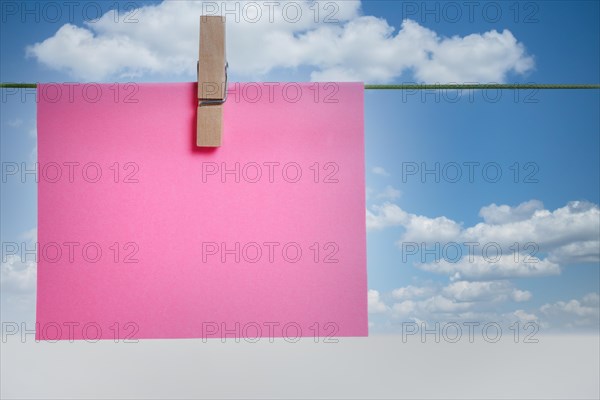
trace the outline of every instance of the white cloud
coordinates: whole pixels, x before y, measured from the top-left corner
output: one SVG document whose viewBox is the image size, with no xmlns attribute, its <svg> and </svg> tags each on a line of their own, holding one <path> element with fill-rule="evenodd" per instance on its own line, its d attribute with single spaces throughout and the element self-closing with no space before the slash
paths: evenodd
<svg viewBox="0 0 600 400">
<path fill-rule="evenodd" d="M 379 166 L 376 166 L 372 168 L 372 172 L 375 174 L 383 176 L 390 176 L 390 175 L 384 168 Z"/>
<path fill-rule="evenodd" d="M 555 261 L 561 261 L 571 256 L 572 252 L 576 253 L 581 250 L 581 246 L 567 247 L 573 244 L 590 241 L 598 243 L 600 235 L 600 210 L 597 205 L 591 203 L 579 201 L 574 201 L 561 208 L 551 211 L 544 209 L 536 209 L 529 218 L 498 224 L 480 223 L 465 230 L 462 235 L 462 239 L 466 241 L 478 241 L 484 243 L 498 243 L 506 248 L 517 242 L 523 246 L 529 242 L 536 243 L 542 252 L 548 251 Z M 600 259 L 600 244 L 594 248 L 587 248 L 593 253 L 586 255 L 597 263 Z M 510 221 L 516 218 L 523 218 L 521 211 L 516 211 L 518 217 L 514 217 L 509 213 L 505 218 Z M 552 253 L 560 247 L 564 247 L 560 253 Z M 528 203 L 524 203 L 513 210 L 518 210 Z"/>
<path fill-rule="evenodd" d="M 496 205 L 495 203 L 481 208 L 479 215 L 483 218 L 485 223 L 492 225 L 510 223 L 529 219 L 536 211 L 543 210 L 543 203 L 538 200 L 532 200 L 522 203 L 515 207 L 511 207 L 507 205 Z"/>
<path fill-rule="evenodd" d="M 420 298 L 432 295 L 434 292 L 434 288 L 428 287 L 418 287 L 410 285 L 408 286 L 399 288 L 392 290 L 392 298 L 396 300 L 402 300 Z"/>
<path fill-rule="evenodd" d="M 524 322 L 534 322 L 539 320 L 539 319 L 536 315 L 532 313 L 528 313 L 523 310 L 518 310 L 514 311 L 513 314 L 519 321 Z"/>
<path fill-rule="evenodd" d="M 28 241 L 32 243 L 37 241 L 38 234 L 37 227 L 31 229 L 20 234 L 19 237 Z"/>
<path fill-rule="evenodd" d="M 544 325 L 551 328 L 558 327 L 565 327 L 573 329 L 584 328 L 593 328 L 597 331 L 599 327 L 600 319 L 599 297 L 598 293 L 589 293 L 581 299 L 573 299 L 566 301 L 560 301 L 543 305 L 540 309 L 545 318 Z"/>
<path fill-rule="evenodd" d="M 465 250 L 457 259 L 424 260 L 415 266 L 424 271 L 446 275 L 451 279 L 447 286 L 407 286 L 395 289 L 381 298 L 387 299 L 390 303 L 385 314 L 397 320 L 439 322 L 462 321 L 493 321 L 507 327 L 515 322 L 536 322 L 542 328 L 577 329 L 598 329 L 600 297 L 597 293 L 590 293 L 582 298 L 547 304 L 536 310 L 519 309 L 505 311 L 508 305 L 530 301 L 534 295 L 529 291 L 516 288 L 510 278 L 537 277 L 561 274 L 560 263 L 573 262 L 597 263 L 599 258 L 600 211 L 597 205 L 587 202 L 575 201 L 554 210 L 546 210 L 540 201 L 533 200 L 514 206 L 492 204 L 479 210 L 484 222 L 469 227 L 443 216 L 433 218 L 408 213 L 392 202 L 372 206 L 366 213 L 369 229 L 396 227 L 405 230 L 401 235 L 401 242 L 411 241 L 431 249 L 436 244 L 475 242 L 479 244 L 474 253 Z M 498 244 L 500 252 L 482 252 L 482 246 L 487 243 Z M 538 245 L 534 252 L 524 246 L 530 241 Z M 511 246 L 518 241 L 521 246 L 518 253 L 513 252 Z"/>
<path fill-rule="evenodd" d="M 489 81 L 500 82 L 504 81 L 507 73 L 511 71 L 521 74 L 531 70 L 534 64 L 533 59 L 527 55 L 523 45 L 517 41 L 510 31 L 506 30 L 499 32 L 494 30 L 479 34 L 472 34 L 461 38 L 457 36 L 441 39 L 435 34 L 435 44 L 428 48 L 431 53 L 429 62 L 425 62 L 418 66 L 415 74 L 419 79 L 429 82 L 464 82 L 471 80 L 478 82 L 484 82 Z M 426 29 L 417 25 L 411 29 L 422 31 Z"/>
<path fill-rule="evenodd" d="M 396 205 L 391 203 L 385 203 L 381 206 L 377 205 L 372 207 L 373 211 L 366 209 L 366 225 L 368 230 L 377 230 L 392 226 L 398 226 L 404 224 L 410 216 Z"/>
<path fill-rule="evenodd" d="M 526 322 L 533 321 L 537 322 L 540 319 L 533 313 L 520 309 L 504 312 L 498 311 L 498 307 L 497 303 L 473 301 L 467 302 L 459 301 L 440 295 L 436 295 L 423 300 L 406 300 L 393 304 L 390 308 L 389 316 L 393 319 L 399 319 L 403 321 L 420 321 L 425 322 L 431 329 L 435 323 L 445 324 L 447 323 L 474 322 L 478 323 L 480 327 L 488 322 L 495 322 L 507 327 L 517 321 Z"/>
<path fill-rule="evenodd" d="M 514 288 L 511 282 L 506 280 L 500 281 L 483 281 L 477 282 L 459 281 L 452 283 L 444 288 L 442 292 L 446 297 L 462 302 L 475 301 L 491 301 L 496 302 L 501 301 L 505 301 L 510 298 L 515 301 L 525 301 L 530 299 L 532 295 L 527 291 L 522 291 Z"/>
<path fill-rule="evenodd" d="M 254 14 L 242 12 L 247 3 L 239 2 L 242 15 L 238 23 L 233 16 L 227 16 L 227 49 L 231 72 L 253 78 L 264 77 L 275 69 L 308 67 L 313 81 L 347 81 L 390 82 L 407 72 L 412 72 L 415 80 L 426 82 L 504 82 L 510 73 L 523 74 L 533 69 L 534 60 L 509 30 L 491 31 L 463 36 L 443 37 L 411 20 L 405 20 L 397 31 L 385 19 L 361 15 L 360 1 L 341 1 L 336 3 L 339 8 L 335 16 L 339 23 L 314 22 L 314 11 L 309 0 L 294 2 L 302 6 L 302 18 L 293 24 L 284 18 L 285 1 L 270 10 L 264 5 L 261 16 L 256 23 Z M 159 4 L 140 7 L 134 14 L 139 23 L 123 23 L 123 15 L 118 16 L 116 24 L 114 11 L 107 12 L 99 21 L 81 27 L 66 23 L 51 37 L 27 47 L 27 54 L 52 69 L 68 71 L 75 78 L 89 80 L 136 77 L 146 73 L 189 78 L 194 77 L 198 47 L 198 17 L 202 12 L 202 2 L 166 1 Z"/>
<path fill-rule="evenodd" d="M 15 128 L 19 127 L 23 124 L 23 120 L 22 120 L 18 118 L 10 120 L 7 123 L 9 127 Z"/>
<path fill-rule="evenodd" d="M 5 259 L 0 265 L 0 284 L 3 292 L 18 293 L 28 292 L 32 294 L 35 288 L 37 269 L 35 261 L 29 260 L 22 260 L 20 256 L 12 255 L 7 255 Z"/>
<path fill-rule="evenodd" d="M 514 287 L 513 283 L 507 280 L 501 281 L 488 281 L 478 282 L 460 281 L 451 283 L 444 287 L 427 285 L 428 286 L 416 286 L 410 285 L 392 290 L 391 296 L 384 296 L 393 302 L 391 306 L 380 306 L 381 311 L 395 318 L 414 320 L 439 321 L 466 320 L 477 313 L 482 319 L 486 309 L 491 308 L 496 309 L 502 303 L 520 302 L 528 300 L 533 296 L 530 292 L 521 290 Z M 377 302 L 382 302 L 381 297 L 378 292 Z M 493 314 L 488 314 L 486 318 L 492 318 Z"/>
<path fill-rule="evenodd" d="M 473 306 L 473 302 L 464 302 L 453 299 L 440 295 L 437 295 L 419 302 L 419 308 L 429 313 L 453 313 L 465 311 L 469 309 Z"/>
<path fill-rule="evenodd" d="M 522 302 L 530 300 L 532 297 L 532 293 L 528 291 L 523 291 L 518 289 L 514 289 L 511 293 L 511 298 L 516 302 Z"/>
<path fill-rule="evenodd" d="M 395 316 L 411 316 L 415 312 L 417 307 L 417 303 L 411 300 L 407 300 L 397 303 L 393 303 L 392 310 Z"/>
<path fill-rule="evenodd" d="M 393 226 L 403 226 L 406 230 L 400 241 L 413 242 L 427 242 L 437 240 L 453 240 L 461 233 L 461 226 L 455 222 L 445 217 L 430 218 L 405 212 L 400 207 L 393 203 L 385 202 L 384 204 L 371 206 L 371 210 L 367 209 L 367 228 L 370 230 L 375 230 Z"/>
<path fill-rule="evenodd" d="M 29 153 L 29 159 L 33 162 L 37 162 L 38 158 L 38 148 L 37 141 Z"/>
<path fill-rule="evenodd" d="M 514 277 L 536 277 L 561 274 L 559 265 L 545 259 L 543 260 L 533 257 L 527 260 L 521 257 L 519 260 L 515 261 L 513 254 L 501 256 L 497 261 L 491 262 L 490 259 L 482 256 L 473 256 L 470 260 L 467 255 L 456 262 L 451 262 L 444 259 L 428 263 L 418 264 L 417 267 L 425 271 L 436 273 L 445 274 L 449 276 L 454 280 L 466 279 L 471 280 L 494 279 L 504 279 Z"/>
<path fill-rule="evenodd" d="M 563 313 L 572 315 L 580 317 L 597 317 L 599 312 L 597 303 L 587 303 L 583 300 L 572 299 L 568 301 L 560 301 L 553 304 L 545 304 L 540 308 L 543 313 L 548 314 Z"/>
<path fill-rule="evenodd" d="M 390 185 L 387 185 L 384 190 L 378 193 L 377 192 L 376 198 L 380 199 L 389 200 L 393 200 L 398 199 L 401 195 L 401 191 L 397 189 L 396 189 Z"/>
<path fill-rule="evenodd" d="M 378 313 L 384 313 L 387 311 L 387 307 L 380 298 L 380 293 L 376 290 L 368 290 L 368 312 L 377 314 Z"/>
<path fill-rule="evenodd" d="M 0 308 L 2 308 L 0 315 L 3 321 L 27 320 L 32 322 L 35 318 L 34 314 L 35 306 L 35 295 L 37 272 L 37 265 L 32 256 L 23 259 L 18 255 L 11 255 L 3 254 L 2 260 L 0 260 Z M 37 238 L 37 230 L 33 229 L 18 235 L 29 242 L 27 248 L 32 249 Z"/>
<path fill-rule="evenodd" d="M 551 254 L 549 255 L 549 259 L 554 262 L 571 263 L 595 263 L 599 262 L 600 244 L 599 240 L 589 240 L 587 241 L 575 242 L 564 245 L 552 250 Z"/>
<path fill-rule="evenodd" d="M 375 290 L 369 290 L 369 312 L 379 314 L 391 318 L 383 322 L 383 326 L 394 326 L 393 320 L 423 322 L 432 328 L 435 323 L 444 324 L 448 323 L 475 322 L 481 326 L 489 322 L 495 322 L 508 329 L 514 329 L 514 322 L 520 322 L 524 333 L 531 333 L 531 329 L 523 324 L 534 322 L 539 328 L 565 330 L 599 329 L 600 309 L 600 296 L 596 293 L 590 293 L 579 299 L 546 304 L 538 309 L 529 310 L 519 309 L 510 312 L 510 306 L 518 302 L 528 301 L 533 295 L 528 291 L 518 289 L 508 280 L 498 281 L 470 282 L 466 281 L 453 282 L 446 286 L 408 286 L 396 289 L 384 295 Z M 391 300 L 391 305 L 386 304 L 383 298 Z M 508 311 L 501 310 L 509 307 Z"/>
<path fill-rule="evenodd" d="M 418 215 L 410 214 L 404 226 L 407 229 L 401 238 L 400 242 L 432 242 L 436 241 L 447 242 L 455 240 L 461 234 L 461 225 L 450 219 L 443 216 L 432 218 Z"/>
<path fill-rule="evenodd" d="M 582 303 L 588 305 L 595 306 L 599 306 L 600 304 L 600 295 L 597 293 L 589 293 L 582 298 Z"/>
<path fill-rule="evenodd" d="M 369 312 L 378 314 L 391 318 L 381 326 L 398 327 L 397 321 L 413 321 L 418 323 L 425 322 L 430 329 L 437 323 L 443 325 L 448 323 L 475 322 L 480 327 L 489 322 L 495 322 L 508 329 L 514 329 L 514 323 L 519 322 L 524 334 L 530 334 L 535 327 L 547 330 L 570 331 L 591 329 L 596 332 L 600 327 L 600 297 L 598 293 L 590 293 L 579 299 L 549 303 L 532 310 L 525 310 L 521 308 L 511 311 L 510 306 L 516 303 L 526 301 L 532 298 L 532 294 L 528 291 L 517 289 L 509 280 L 476 282 L 462 281 L 451 283 L 445 286 L 408 286 L 396 289 L 390 293 L 382 294 L 375 290 L 369 290 Z M 531 322 L 537 324 L 532 328 L 524 325 Z M 385 304 L 384 298 L 391 301 L 391 305 Z"/>
<path fill-rule="evenodd" d="M 468 276 L 485 277 L 484 270 L 497 277 L 506 277 L 505 272 L 513 272 L 520 276 L 558 274 L 560 264 L 579 263 L 600 263 L 600 208 L 596 204 L 580 201 L 570 202 L 565 206 L 552 211 L 545 209 L 542 203 L 536 200 L 531 200 L 514 207 L 494 204 L 481 208 L 479 215 L 483 217 L 484 222 L 465 228 L 459 223 L 444 216 L 430 217 L 408 213 L 395 204 L 388 202 L 381 205 L 374 205 L 367 212 L 367 227 L 372 230 L 395 226 L 405 228 L 398 244 L 410 242 L 432 246 L 439 243 L 440 247 L 450 243 L 465 246 L 465 243 L 475 243 L 471 249 L 465 247 L 462 252 L 464 258 L 457 260 L 446 260 L 422 265 L 422 269 L 450 273 L 459 273 L 462 278 Z M 485 246 L 493 252 L 499 250 L 503 258 L 491 266 L 488 261 L 496 256 L 484 254 Z M 470 255 L 469 263 L 464 259 Z"/>
<path fill-rule="evenodd" d="M 570 260 L 578 262 L 597 262 L 599 256 L 598 239 L 600 228 L 600 212 L 597 205 L 584 202 L 570 202 L 566 206 L 553 210 L 546 210 L 541 202 L 532 200 L 513 207 L 493 204 L 481 209 L 480 214 L 485 222 L 468 227 L 443 216 L 433 218 L 408 213 L 392 202 L 371 206 L 367 211 L 367 221 L 369 229 L 383 229 L 387 227 L 397 227 L 402 229 L 401 242 L 411 241 L 420 245 L 424 243 L 431 249 L 433 244 L 477 242 L 479 247 L 472 253 L 466 250 L 456 259 L 440 259 L 429 262 L 425 260 L 415 266 L 424 271 L 446 275 L 451 279 L 446 287 L 432 286 L 407 286 L 395 289 L 384 296 L 377 295 L 380 312 L 397 319 L 439 322 L 444 321 L 494 321 L 508 326 L 516 321 L 527 322 L 534 321 L 545 327 L 587 328 L 597 326 L 600 298 L 597 293 L 588 294 L 581 299 L 547 304 L 537 311 L 519 309 L 499 312 L 498 308 L 510 304 L 528 302 L 533 296 L 532 292 L 516 288 L 509 278 L 538 277 L 561 274 L 560 263 Z M 485 253 L 481 249 L 486 242 L 499 245 L 500 252 Z M 534 254 L 524 246 L 528 241 L 539 244 Z M 516 240 L 520 242 L 520 253 L 514 253 L 510 248 Z M 389 307 L 382 299 L 391 301 Z"/>
</svg>

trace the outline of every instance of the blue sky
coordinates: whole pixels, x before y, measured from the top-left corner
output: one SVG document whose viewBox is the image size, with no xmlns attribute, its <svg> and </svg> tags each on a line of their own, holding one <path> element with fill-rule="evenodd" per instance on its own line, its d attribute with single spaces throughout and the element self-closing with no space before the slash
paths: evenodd
<svg viewBox="0 0 600 400">
<path fill-rule="evenodd" d="M 536 321 L 544 330 L 598 330 L 598 294 L 600 290 L 598 235 L 600 144 L 600 91 L 525 91 L 517 92 L 448 91 L 434 92 L 368 91 L 365 97 L 368 227 L 368 267 L 372 332 L 396 332 L 401 321 L 440 321 L 474 319 L 485 321 Z M 600 10 L 598 2 L 483 2 L 475 9 L 460 8 L 462 16 L 457 18 L 447 3 L 428 2 L 434 13 L 425 13 L 420 2 L 365 1 L 339 3 L 339 24 L 279 22 L 256 28 L 242 24 L 228 26 L 230 81 L 357 80 L 369 82 L 475 82 L 598 83 L 600 79 Z M 92 81 L 193 81 L 194 51 L 178 50 L 173 41 L 189 31 L 192 38 L 179 44 L 194 49 L 196 17 L 178 27 L 169 26 L 167 17 L 185 15 L 189 3 L 132 2 L 145 10 L 134 14 L 139 21 L 130 25 L 107 22 L 84 23 L 85 11 L 93 17 L 98 5 L 107 13 L 110 3 L 81 2 L 70 19 L 66 7 L 56 22 L 44 18 L 43 3 L 29 2 L 30 14 L 2 8 L 0 82 Z M 402 261 L 401 242 L 436 243 L 461 243 L 471 240 L 499 243 L 510 258 L 511 231 L 532 233 L 513 237 L 522 246 L 532 241 L 540 246 L 536 254 L 543 267 L 539 275 L 527 276 L 509 265 L 504 276 L 470 275 L 468 263 L 459 275 L 439 272 L 439 265 L 419 266 L 418 256 Z M 35 104 L 33 92 L 3 91 L 0 120 L 1 162 L 33 162 L 35 158 Z M 13 180 L 1 184 L 0 231 L 3 241 L 29 240 L 36 225 L 36 185 L 30 178 L 25 185 Z M 2 263 L 2 319 L 32 320 L 35 286 L 28 265 Z M 463 178 L 454 183 L 428 175 L 424 183 L 419 175 L 401 176 L 411 166 L 434 168 L 437 162 L 442 167 L 462 166 Z M 130 39 L 128 53 L 103 53 L 102 46 L 115 37 Z M 500 167 L 503 176 L 494 184 L 480 170 L 487 162 Z M 288 44 L 262 42 L 274 31 L 290 39 Z M 158 60 L 151 69 L 138 61 L 150 50 Z M 472 183 L 467 180 L 465 163 L 479 162 Z M 364 42 L 351 42 L 352 33 L 363 33 Z M 91 35 L 76 46 L 66 39 Z M 312 52 L 309 46 L 323 46 L 322 52 Z M 180 68 L 180 54 L 190 62 Z M 160 17 L 152 18 L 147 11 L 156 10 Z M 309 33 L 321 39 L 311 43 Z M 67 22 L 78 28 L 65 30 Z M 515 164 L 520 172 L 515 183 Z M 413 22 L 401 25 L 408 16 Z M 455 272 L 457 264 L 446 265 Z"/>
</svg>

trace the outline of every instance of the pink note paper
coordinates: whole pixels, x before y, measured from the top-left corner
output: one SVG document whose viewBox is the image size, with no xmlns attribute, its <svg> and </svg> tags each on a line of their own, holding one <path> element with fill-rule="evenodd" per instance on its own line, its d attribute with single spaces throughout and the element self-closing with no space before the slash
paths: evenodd
<svg viewBox="0 0 600 400">
<path fill-rule="evenodd" d="M 169 84 L 71 85 L 42 84 L 38 86 L 39 219 L 38 236 L 37 338 L 42 339 L 232 338 L 367 336 L 363 96 L 363 84 L 232 84 L 224 110 L 223 146 L 215 149 L 196 148 L 196 85 L 191 83 Z"/>
</svg>

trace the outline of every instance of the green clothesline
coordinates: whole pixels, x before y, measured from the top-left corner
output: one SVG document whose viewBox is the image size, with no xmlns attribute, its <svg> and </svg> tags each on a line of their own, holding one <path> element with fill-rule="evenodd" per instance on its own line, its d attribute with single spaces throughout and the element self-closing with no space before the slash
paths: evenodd
<svg viewBox="0 0 600 400">
<path fill-rule="evenodd" d="M 0 83 L 0 88 L 36 88 L 37 86 L 37 84 L 33 83 Z"/>
<path fill-rule="evenodd" d="M 378 85 L 374 84 L 365 84 L 365 89 L 374 89 L 391 90 L 395 89 L 406 90 L 421 90 L 426 89 L 430 90 L 435 89 L 441 90 L 448 89 L 600 89 L 600 84 L 382 84 Z"/>
<path fill-rule="evenodd" d="M 365 89 L 370 90 L 376 89 L 383 90 L 434 90 L 457 89 L 507 89 L 512 90 L 517 89 L 600 89 L 600 84 L 365 84 Z M 37 88 L 37 83 L 0 83 L 0 88 Z"/>
</svg>

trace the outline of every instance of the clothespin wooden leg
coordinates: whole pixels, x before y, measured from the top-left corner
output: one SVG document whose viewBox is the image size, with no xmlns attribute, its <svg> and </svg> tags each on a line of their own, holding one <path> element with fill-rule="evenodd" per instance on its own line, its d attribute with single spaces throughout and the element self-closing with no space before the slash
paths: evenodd
<svg viewBox="0 0 600 400">
<path fill-rule="evenodd" d="M 225 42 L 225 18 L 218 16 L 200 16 L 200 38 L 198 72 L 198 95 L 197 124 L 197 147 L 217 147 L 221 145 L 223 122 L 223 104 L 226 98 L 226 71 Z"/>
<path fill-rule="evenodd" d="M 199 106 L 197 110 L 197 146 L 202 147 L 217 147 L 221 146 L 222 127 L 223 105 L 211 105 Z"/>
</svg>

